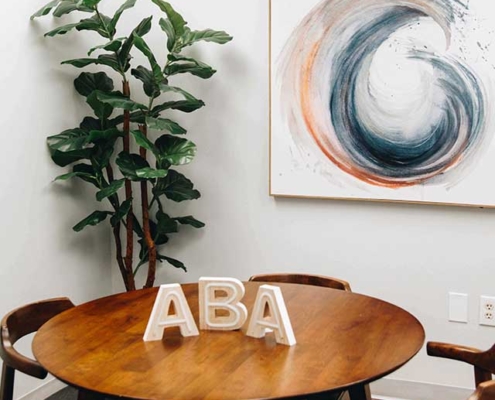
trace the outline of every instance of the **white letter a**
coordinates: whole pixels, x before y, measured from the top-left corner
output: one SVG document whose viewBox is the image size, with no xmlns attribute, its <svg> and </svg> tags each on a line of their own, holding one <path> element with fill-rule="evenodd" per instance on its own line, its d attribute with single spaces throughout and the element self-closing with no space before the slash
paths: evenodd
<svg viewBox="0 0 495 400">
<path fill-rule="evenodd" d="M 280 288 L 272 285 L 261 285 L 258 291 L 248 329 L 247 336 L 258 338 L 264 337 L 267 330 L 274 331 L 276 342 L 282 344 L 291 346 L 297 344 Z"/>
<path fill-rule="evenodd" d="M 190 309 L 180 284 L 168 284 L 166 285 L 161 285 L 157 296 L 154 305 L 143 339 L 145 341 L 149 341 L 162 340 L 164 329 L 170 327 L 179 326 L 182 336 L 197 336 L 199 333 Z M 170 305 L 172 304 L 175 310 L 175 314 L 169 315 Z"/>
</svg>

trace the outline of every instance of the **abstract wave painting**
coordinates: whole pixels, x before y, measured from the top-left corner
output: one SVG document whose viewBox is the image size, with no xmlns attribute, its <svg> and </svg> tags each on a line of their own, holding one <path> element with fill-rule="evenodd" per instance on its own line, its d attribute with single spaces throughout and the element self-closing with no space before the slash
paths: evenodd
<svg viewBox="0 0 495 400">
<path fill-rule="evenodd" d="M 495 80 L 495 34 L 494 5 L 484 0 L 271 0 L 271 195 L 420 202 L 495 207 L 495 162 L 493 85 Z"/>
</svg>

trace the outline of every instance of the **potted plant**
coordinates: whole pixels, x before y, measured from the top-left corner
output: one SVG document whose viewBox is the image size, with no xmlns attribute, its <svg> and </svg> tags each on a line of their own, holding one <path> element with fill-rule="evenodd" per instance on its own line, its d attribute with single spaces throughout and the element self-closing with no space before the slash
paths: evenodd
<svg viewBox="0 0 495 400">
<path fill-rule="evenodd" d="M 204 79 L 210 78 L 216 71 L 210 66 L 183 53 L 184 49 L 201 41 L 224 44 L 233 38 L 223 31 L 190 29 L 184 19 L 167 1 L 151 0 L 165 15 L 158 22 L 166 36 L 167 58 L 163 64 L 158 61 L 145 39 L 152 27 L 152 17 L 145 18 L 126 36 L 117 35 L 120 18 L 124 12 L 134 7 L 137 0 L 126 0 L 111 17 L 104 15 L 99 7 L 102 0 L 53 0 L 33 15 L 31 19 L 51 14 L 57 18 L 73 12 L 87 13 L 87 17 L 77 22 L 61 26 L 46 33 L 47 38 L 75 31 L 93 31 L 103 38 L 102 43 L 88 50 L 88 57 L 61 62 L 79 68 L 96 65 L 110 71 L 122 81 L 122 91 L 116 91 L 113 79 L 105 72 L 82 72 L 74 81 L 75 90 L 85 99 L 93 114 L 85 117 L 78 126 L 49 137 L 47 141 L 52 160 L 60 167 L 71 166 L 71 171 L 59 176 L 55 180 L 80 179 L 96 188 L 96 200 L 108 202 L 109 207 L 95 211 L 75 225 L 73 229 L 77 232 L 108 219 L 113 231 L 117 263 L 127 291 L 136 289 L 136 273 L 143 266 L 148 266 L 145 287 L 153 286 L 156 274 L 156 263 L 165 261 L 177 268 L 187 269 L 182 262 L 163 254 L 162 247 L 168 242 L 170 234 L 177 233 L 181 224 L 201 229 L 205 224 L 191 216 L 173 217 L 167 214 L 165 199 L 177 202 L 198 199 L 200 194 L 191 181 L 179 171 L 179 167 L 192 161 L 196 152 L 195 144 L 184 137 L 187 130 L 165 114 L 172 109 L 190 113 L 204 106 L 204 102 L 181 88 L 172 85 L 173 78 L 180 74 L 187 74 Z M 137 78 L 147 99 L 144 103 L 132 99 L 129 81 Z M 136 51 L 142 52 L 150 64 L 133 66 L 131 54 Z M 134 261 L 134 247 L 139 245 L 139 260 Z M 122 230 L 126 235 L 122 241 Z"/>
</svg>

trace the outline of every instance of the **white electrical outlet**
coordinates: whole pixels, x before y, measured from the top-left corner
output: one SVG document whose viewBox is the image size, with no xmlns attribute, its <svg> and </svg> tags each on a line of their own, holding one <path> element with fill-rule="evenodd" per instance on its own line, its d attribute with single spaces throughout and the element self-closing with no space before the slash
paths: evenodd
<svg viewBox="0 0 495 400">
<path fill-rule="evenodd" d="M 480 325 L 495 326 L 495 297 L 485 296 L 480 296 L 480 308 L 479 323 Z"/>
</svg>

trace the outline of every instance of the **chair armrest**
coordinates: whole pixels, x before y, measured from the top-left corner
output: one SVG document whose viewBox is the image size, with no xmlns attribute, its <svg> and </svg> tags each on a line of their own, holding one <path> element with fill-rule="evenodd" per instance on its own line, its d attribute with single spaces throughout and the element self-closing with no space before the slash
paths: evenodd
<svg viewBox="0 0 495 400">
<path fill-rule="evenodd" d="M 475 367 L 475 379 L 477 386 L 483 382 L 492 380 L 492 374 L 495 373 L 495 345 L 485 352 L 478 349 L 469 347 L 444 343 L 432 342 L 427 342 L 427 355 L 462 361 Z"/>
<path fill-rule="evenodd" d="M 468 400 L 495 400 L 495 381 L 491 379 L 491 381 L 484 382 L 482 383 L 478 386 L 476 391 L 470 396 Z"/>
<path fill-rule="evenodd" d="M 47 372 L 38 362 L 23 355 L 14 348 L 9 339 L 9 334 L 6 327 L 2 327 L 1 337 L 0 354 L 1 357 L 7 365 L 19 371 L 38 378 L 43 379 L 47 376 Z"/>
<path fill-rule="evenodd" d="M 482 351 L 478 349 L 469 347 L 445 343 L 435 342 L 427 342 L 427 355 L 432 356 L 456 360 L 466 362 L 471 364 L 472 357 L 478 354 L 482 353 Z"/>
</svg>

